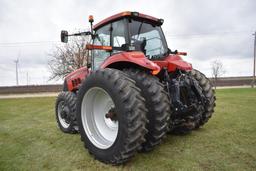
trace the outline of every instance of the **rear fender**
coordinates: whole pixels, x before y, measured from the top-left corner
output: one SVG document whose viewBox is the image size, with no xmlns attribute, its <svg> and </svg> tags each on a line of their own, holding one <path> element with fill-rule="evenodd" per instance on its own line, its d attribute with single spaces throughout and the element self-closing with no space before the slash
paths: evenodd
<svg viewBox="0 0 256 171">
<path fill-rule="evenodd" d="M 137 51 L 133 51 L 135 52 L 122 52 L 111 56 L 104 61 L 100 67 L 101 68 L 113 68 L 122 69 L 129 66 L 134 65 L 141 67 L 148 70 L 152 71 L 152 74 L 158 74 L 156 73 L 160 72 L 160 67 L 153 62 L 149 60 L 145 57 L 144 53 Z M 123 66 L 124 65 L 126 66 Z"/>
<path fill-rule="evenodd" d="M 64 82 L 66 82 L 67 87 L 68 91 L 76 91 L 82 82 L 87 76 L 89 73 L 89 69 L 88 71 L 87 67 L 83 67 L 79 69 L 75 71 L 74 71 L 66 76 Z"/>
</svg>

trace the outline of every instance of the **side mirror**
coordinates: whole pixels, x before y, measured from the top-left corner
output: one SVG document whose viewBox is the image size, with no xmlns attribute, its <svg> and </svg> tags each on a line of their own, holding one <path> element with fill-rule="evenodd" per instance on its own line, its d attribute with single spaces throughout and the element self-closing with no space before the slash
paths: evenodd
<svg viewBox="0 0 256 171">
<path fill-rule="evenodd" d="M 62 30 L 61 33 L 61 42 L 66 43 L 68 42 L 68 32 L 66 30 Z"/>
</svg>

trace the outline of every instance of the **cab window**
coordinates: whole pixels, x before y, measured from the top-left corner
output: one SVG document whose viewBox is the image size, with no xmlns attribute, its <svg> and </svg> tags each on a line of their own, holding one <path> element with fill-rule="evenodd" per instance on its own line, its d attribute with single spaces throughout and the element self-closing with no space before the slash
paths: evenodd
<svg viewBox="0 0 256 171">
<path fill-rule="evenodd" d="M 100 65 L 105 61 L 105 59 L 111 55 L 121 52 L 123 47 L 127 44 L 128 40 L 128 37 L 125 19 L 123 19 L 114 22 L 102 27 L 95 32 L 96 36 L 94 39 L 93 44 L 97 45 L 106 46 L 111 46 L 116 50 L 114 50 L 110 52 L 102 50 L 93 50 L 93 68 L 94 70 L 99 69 Z"/>
<path fill-rule="evenodd" d="M 132 20 L 129 22 L 129 26 L 130 34 L 131 44 L 134 45 L 135 49 L 136 50 L 144 52 L 145 55 L 150 59 L 155 59 L 163 57 L 168 51 L 167 45 L 164 38 L 161 28 L 159 26 L 155 26 L 149 23 L 142 22 L 140 21 Z"/>
<path fill-rule="evenodd" d="M 106 46 L 110 46 L 110 30 L 111 25 L 109 24 L 105 26 L 104 26 L 96 31 L 96 37 L 94 39 L 93 44 L 97 45 Z M 95 70 L 99 68 L 100 66 L 109 55 L 110 57 L 110 52 L 102 50 L 94 50 L 92 51 L 93 59 L 93 70 Z"/>
<path fill-rule="evenodd" d="M 120 21 L 113 22 L 112 25 L 112 37 L 113 47 L 120 47 L 120 48 L 124 46 L 126 43 L 127 42 L 125 34 L 126 33 L 125 30 L 125 20 L 118 20 Z M 115 50 L 114 49 L 113 53 L 117 53 L 121 51 Z"/>
</svg>

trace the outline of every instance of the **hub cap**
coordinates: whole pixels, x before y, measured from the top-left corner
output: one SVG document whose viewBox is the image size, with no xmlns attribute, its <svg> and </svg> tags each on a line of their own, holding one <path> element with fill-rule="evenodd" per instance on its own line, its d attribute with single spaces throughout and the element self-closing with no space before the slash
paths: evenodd
<svg viewBox="0 0 256 171">
<path fill-rule="evenodd" d="M 106 149 L 112 146 L 116 139 L 118 132 L 118 128 L 119 126 L 116 114 L 113 112 L 115 108 L 115 106 L 112 100 L 112 99 L 106 91 L 101 88 L 97 87 L 94 87 L 87 91 L 83 98 L 81 110 L 81 116 L 83 127 L 90 141 L 97 147 L 101 149 Z"/>
</svg>

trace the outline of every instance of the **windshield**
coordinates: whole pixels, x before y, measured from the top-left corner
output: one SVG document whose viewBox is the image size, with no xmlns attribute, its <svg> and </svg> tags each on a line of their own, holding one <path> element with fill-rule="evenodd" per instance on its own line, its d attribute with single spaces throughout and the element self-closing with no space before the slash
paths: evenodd
<svg viewBox="0 0 256 171">
<path fill-rule="evenodd" d="M 145 53 L 146 56 L 150 59 L 157 59 L 162 57 L 166 55 L 168 51 L 167 44 L 164 38 L 163 32 L 159 26 L 155 26 L 148 23 L 143 22 L 134 20 L 129 21 L 129 26 L 131 45 L 135 46 L 135 50 L 141 51 Z"/>
</svg>

